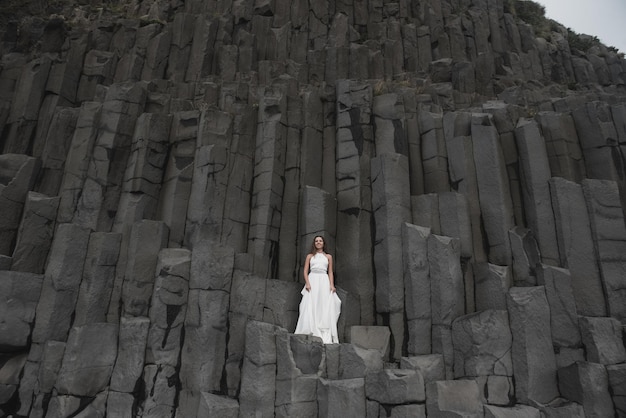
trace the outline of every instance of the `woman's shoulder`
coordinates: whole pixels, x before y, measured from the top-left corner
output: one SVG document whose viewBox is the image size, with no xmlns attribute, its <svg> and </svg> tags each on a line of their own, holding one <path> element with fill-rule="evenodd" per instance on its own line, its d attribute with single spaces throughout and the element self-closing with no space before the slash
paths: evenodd
<svg viewBox="0 0 626 418">
<path fill-rule="evenodd" d="M 328 253 L 324 253 L 324 254 L 326 257 L 327 258 L 330 260 L 332 260 L 332 255 Z"/>
</svg>

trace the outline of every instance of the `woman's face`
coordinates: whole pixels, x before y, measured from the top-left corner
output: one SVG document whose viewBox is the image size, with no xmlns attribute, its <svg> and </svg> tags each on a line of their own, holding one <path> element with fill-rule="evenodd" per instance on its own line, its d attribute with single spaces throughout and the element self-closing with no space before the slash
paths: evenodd
<svg viewBox="0 0 626 418">
<path fill-rule="evenodd" d="M 321 237 L 316 237 L 314 241 L 315 248 L 319 250 L 323 249 L 324 247 L 324 239 Z"/>
</svg>

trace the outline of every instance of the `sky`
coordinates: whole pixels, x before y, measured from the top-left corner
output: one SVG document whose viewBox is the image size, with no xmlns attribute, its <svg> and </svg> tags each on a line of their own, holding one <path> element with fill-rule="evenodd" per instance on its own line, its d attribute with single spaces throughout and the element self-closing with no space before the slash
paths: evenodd
<svg viewBox="0 0 626 418">
<path fill-rule="evenodd" d="M 621 52 L 626 53 L 626 0 L 535 0 L 536 3 L 542 4 L 545 8 L 545 16 L 554 20 L 580 34 L 586 34 L 596 36 L 605 46 L 614 46 Z"/>
</svg>

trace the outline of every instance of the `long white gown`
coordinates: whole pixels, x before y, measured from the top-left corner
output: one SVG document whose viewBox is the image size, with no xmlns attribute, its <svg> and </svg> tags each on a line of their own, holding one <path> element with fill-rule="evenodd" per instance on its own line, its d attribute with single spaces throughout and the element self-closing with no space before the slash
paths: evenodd
<svg viewBox="0 0 626 418">
<path fill-rule="evenodd" d="M 308 276 L 311 290 L 307 291 L 305 286 L 301 292 L 302 298 L 299 308 L 299 317 L 294 334 L 300 334 L 313 335 L 321 338 L 325 344 L 338 343 L 337 323 L 340 313 L 341 301 L 335 292 L 331 292 L 330 287 L 330 282 L 328 274 L 328 258 L 322 253 L 316 253 L 311 259 L 309 265 L 310 271 Z"/>
</svg>

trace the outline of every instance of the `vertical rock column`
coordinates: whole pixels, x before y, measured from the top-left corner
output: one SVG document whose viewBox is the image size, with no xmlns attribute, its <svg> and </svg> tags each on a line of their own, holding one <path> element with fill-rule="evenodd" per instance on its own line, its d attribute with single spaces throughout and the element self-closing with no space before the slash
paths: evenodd
<svg viewBox="0 0 626 418">
<path fill-rule="evenodd" d="M 33 192 L 29 192 L 25 202 L 23 214 L 12 258 L 11 270 L 16 271 L 22 271 L 36 273 L 43 273 L 53 238 L 59 201 L 59 197 L 49 197 Z"/>
<path fill-rule="evenodd" d="M 540 125 L 546 144 L 546 148 L 551 172 L 553 177 L 561 177 L 570 181 L 580 182 L 585 176 L 585 167 L 581 148 L 574 122 L 570 114 L 549 112 L 539 112 L 537 119 Z"/>
<path fill-rule="evenodd" d="M 255 136 L 258 112 L 253 106 L 245 105 L 238 105 L 233 120 L 233 136 L 230 155 L 228 182 L 225 206 L 228 210 L 224 212 L 221 241 L 234 249 L 236 253 L 246 252 L 251 206 L 251 199 L 254 168 L 255 142 Z"/>
<path fill-rule="evenodd" d="M 617 184 L 613 181 L 585 179 L 582 184 L 583 191 L 587 205 L 591 227 L 591 231 L 594 242 L 602 279 L 606 296 L 608 314 L 626 324 L 626 227 Z"/>
<path fill-rule="evenodd" d="M 128 234 L 133 223 L 142 219 L 155 219 L 156 211 L 167 157 L 169 132 L 172 119 L 170 115 L 165 115 L 153 113 L 144 113 L 138 117 L 133 136 L 130 154 L 125 171 L 121 194 L 113 230 L 117 232 Z"/>
<path fill-rule="evenodd" d="M 30 62 L 22 68 L 21 74 L 17 82 L 10 113 L 7 118 L 6 137 L 4 141 L 4 153 L 27 154 L 32 145 L 31 141 L 35 137 L 34 133 L 36 128 L 41 105 L 44 97 L 46 84 L 51 66 L 51 59 L 45 55 Z"/>
<path fill-rule="evenodd" d="M 374 153 L 372 128 L 370 124 L 372 96 L 372 91 L 369 85 L 346 81 L 337 82 L 336 172 L 337 204 L 337 279 L 347 291 L 359 297 L 361 304 L 361 317 L 360 324 L 374 324 L 374 295 L 373 266 L 370 257 L 373 251 L 371 239 L 372 201 L 371 196 L 370 161 Z"/>
<path fill-rule="evenodd" d="M 372 159 L 372 208 L 374 215 L 375 227 L 374 262 L 376 273 L 376 309 L 379 314 L 385 313 L 389 315 L 389 321 L 392 333 L 393 349 L 392 358 L 397 359 L 401 358 L 404 339 L 404 288 L 402 254 L 402 225 L 411 220 L 409 175 L 408 170 L 408 160 L 404 155 L 384 153 Z"/>
<path fill-rule="evenodd" d="M 81 106 L 76 124 L 76 128 L 65 161 L 63 177 L 59 190 L 59 195 L 60 199 L 57 217 L 57 222 L 71 222 L 86 179 L 90 160 L 98 131 L 98 126 L 102 108 L 102 104 L 95 102 L 83 102 Z"/>
<path fill-rule="evenodd" d="M 518 148 L 522 185 L 525 214 L 525 218 L 530 229 L 534 232 L 540 251 L 541 258 L 544 263 L 551 265 L 559 265 L 559 256 L 555 228 L 555 223 L 548 181 L 552 177 L 544 140 L 540 133 L 538 124 L 534 121 L 520 120 L 515 131 L 516 142 Z"/>
<path fill-rule="evenodd" d="M 157 219 L 163 220 L 170 229 L 168 247 L 180 247 L 183 243 L 185 230 L 186 216 L 193 176 L 196 146 L 199 127 L 200 115 L 199 111 L 187 111 L 174 113 L 169 137 L 170 143 L 169 156 L 162 183 L 157 214 Z"/>
<path fill-rule="evenodd" d="M 277 272 L 282 201 L 284 191 L 285 159 L 287 135 L 286 124 L 286 112 L 287 98 L 283 93 L 280 87 L 266 87 L 259 92 L 259 117 L 257 129 L 254 177 L 252 196 L 252 208 L 248 241 L 248 251 L 258 260 L 255 264 L 255 270 L 265 277 L 271 277 Z"/>
<path fill-rule="evenodd" d="M 299 207 L 301 203 L 302 187 L 300 180 L 301 176 L 300 172 L 302 137 L 303 102 L 300 97 L 294 94 L 294 89 L 289 89 L 289 95 L 287 99 L 287 115 L 285 165 L 284 178 L 285 182 L 281 213 L 285 214 L 281 219 L 279 238 L 281 244 L 279 255 L 277 280 L 296 281 L 299 270 L 298 265 L 299 243 L 299 220 L 297 216 L 300 212 Z"/>
<path fill-rule="evenodd" d="M 130 153 L 131 143 L 136 119 L 142 112 L 146 99 L 147 94 L 146 83 L 113 84 L 109 89 L 102 107 L 102 112 L 98 127 L 98 131 L 82 191 L 73 218 L 74 222 L 92 229 L 106 232 L 111 231 L 117 210 L 121 192 L 124 174 Z"/>
<path fill-rule="evenodd" d="M 553 177 L 549 182 L 554 211 L 560 260 L 561 265 L 570 270 L 572 283 L 571 283 L 578 313 L 584 316 L 605 316 L 607 311 L 604 292 L 591 231 L 590 218 L 588 214 L 582 187 L 578 184 L 561 178 Z"/>
<path fill-rule="evenodd" d="M 166 249 L 160 250 L 156 271 L 155 287 L 153 292 L 149 315 L 151 323 L 148 335 L 144 372 L 144 379 L 145 399 L 143 417 L 159 417 L 173 415 L 180 379 L 179 372 L 183 330 L 188 300 L 191 254 L 189 250 L 183 249 Z"/>
<path fill-rule="evenodd" d="M 479 198 L 482 217 L 489 247 L 488 259 L 491 263 L 501 265 L 510 265 L 511 259 L 511 252 L 508 232 L 513 226 L 513 211 L 508 179 L 503 155 L 498 133 L 494 127 L 492 117 L 485 114 L 474 114 L 472 120 L 471 132 L 473 143 L 473 152 L 478 182 Z"/>
<path fill-rule="evenodd" d="M 453 368 L 454 356 L 452 344 L 451 324 L 456 318 L 465 314 L 465 297 L 463 277 L 460 260 L 460 242 L 458 238 L 452 238 L 431 234 L 428 238 L 428 253 L 430 289 L 432 320 L 432 353 L 443 354 L 447 379 L 451 379 L 453 375 Z"/>
<path fill-rule="evenodd" d="M 192 249 L 195 242 L 207 237 L 218 240 L 221 235 L 222 221 L 226 210 L 225 203 L 228 182 L 229 166 L 229 145 L 232 141 L 232 116 L 228 113 L 215 110 L 202 111 L 200 117 L 200 124 L 196 145 L 192 181 L 188 204 L 184 243 Z"/>
<path fill-rule="evenodd" d="M 551 401 L 560 394 L 557 387 L 556 364 L 552 343 L 550 316 L 550 310 L 543 285 L 534 287 L 514 287 L 508 292 L 507 303 L 513 340 L 512 354 L 515 383 L 515 394 L 518 402 L 527 403 L 532 401 L 545 404 Z"/>
<path fill-rule="evenodd" d="M 482 241 L 481 220 L 478 185 L 473 153 L 473 146 L 471 134 L 471 113 L 448 112 L 444 115 L 443 123 L 448 159 L 449 172 L 452 189 L 465 196 L 469 219 L 472 255 L 476 262 L 486 261 L 487 257 L 484 251 Z"/>
<path fill-rule="evenodd" d="M 408 338 L 407 349 L 409 356 L 431 353 L 431 327 L 432 323 L 430 289 L 428 254 L 428 238 L 430 234 L 430 229 L 406 223 L 402 226 L 402 243 L 404 274 L 405 302 L 405 311 L 407 320 Z"/>
<path fill-rule="evenodd" d="M 182 347 L 180 373 L 182 390 L 188 392 L 187 397 L 180 397 L 179 410 L 191 415 L 197 410 L 199 397 L 202 392 L 216 393 L 220 391 L 226 356 L 229 303 L 235 254 L 232 249 L 207 239 L 195 244 L 191 257 L 191 263 L 188 306 L 185 321 L 185 340 Z M 188 405 L 184 405 L 184 399 Z"/>
<path fill-rule="evenodd" d="M 443 126 L 443 115 L 425 111 L 421 111 L 418 116 L 420 129 L 421 141 L 421 153 L 424 172 L 424 193 L 442 192 L 450 190 L 448 167 L 448 156 Z"/>
<path fill-rule="evenodd" d="M 39 169 L 39 165 L 36 159 L 20 154 L 4 154 L 0 156 L 0 174 L 2 179 L 0 183 L 0 212 L 2 215 L 0 218 L 0 255 L 11 256 L 14 250 L 13 245 L 18 233 L 18 230 L 28 193 L 31 189 Z"/>
</svg>

